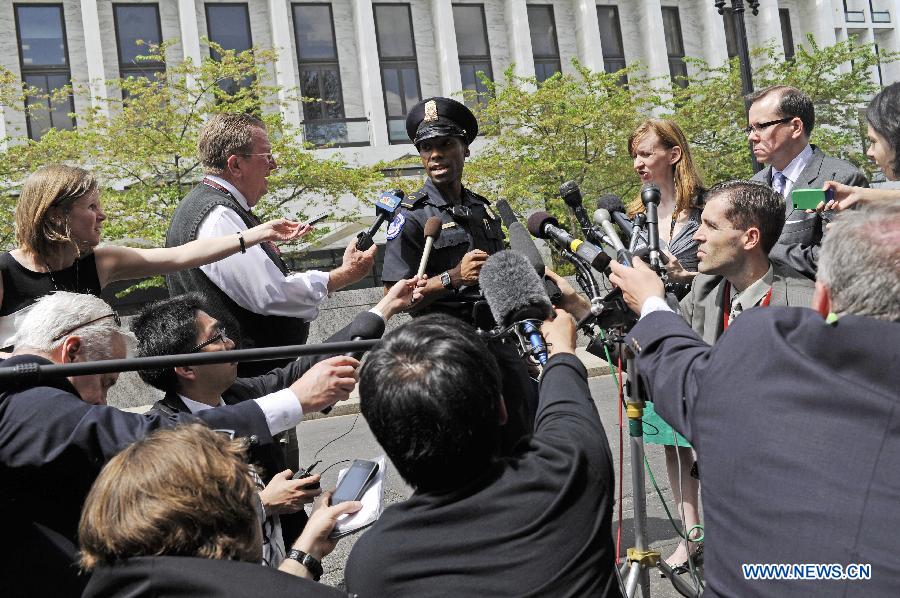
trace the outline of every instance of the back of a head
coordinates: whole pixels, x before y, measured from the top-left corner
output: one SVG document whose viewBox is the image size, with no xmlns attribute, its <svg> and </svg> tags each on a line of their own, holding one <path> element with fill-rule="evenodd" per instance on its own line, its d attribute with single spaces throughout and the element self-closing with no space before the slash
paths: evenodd
<svg viewBox="0 0 900 598">
<path fill-rule="evenodd" d="M 79 527 L 82 568 L 89 570 L 131 557 L 146 556 L 185 556 L 258 562 L 262 556 L 261 534 L 255 506 L 257 499 L 249 468 L 243 459 L 242 443 L 198 423 L 155 432 L 128 447 L 107 463 L 96 480 L 85 502 Z"/>
<path fill-rule="evenodd" d="M 780 237 L 784 225 L 785 203 L 784 197 L 762 182 L 756 181 L 733 180 L 717 184 L 706 193 L 707 203 L 720 195 L 728 200 L 729 206 L 726 210 L 726 216 L 737 229 L 745 230 L 756 226 L 760 232 L 760 247 L 767 256 Z"/>
<path fill-rule="evenodd" d="M 848 314 L 871 317 L 892 322 L 900 322 L 900 201 L 879 201 L 869 203 L 860 209 L 843 211 L 836 217 L 823 241 L 819 256 L 817 280 L 829 289 L 832 303 L 832 311 L 839 315 Z"/>
<path fill-rule="evenodd" d="M 205 172 L 213 174 L 220 174 L 226 169 L 228 156 L 252 151 L 252 135 L 254 130 L 259 129 L 265 130 L 265 123 L 252 114 L 244 113 L 222 113 L 213 115 L 201 129 L 198 140 L 198 153 Z"/>
<path fill-rule="evenodd" d="M 500 437 L 499 410 L 501 383 L 496 360 L 472 328 L 449 316 L 435 314 L 416 318 L 385 336 L 381 344 L 369 353 L 360 369 L 361 410 L 376 438 L 406 481 L 419 490 L 436 490 L 456 487 L 488 464 L 496 453 Z"/>
<path fill-rule="evenodd" d="M 87 357 L 91 359 L 107 359 L 111 357 L 112 345 L 112 337 L 117 336 L 121 337 L 127 347 L 133 343 L 133 337 L 127 330 L 120 328 L 114 310 L 102 299 L 93 295 L 63 291 L 58 291 L 43 297 L 36 302 L 19 325 L 14 342 L 17 353 L 34 352 L 49 354 L 70 335 L 78 335 L 84 343 Z"/>
<path fill-rule="evenodd" d="M 198 293 L 190 293 L 152 303 L 141 310 L 131 324 L 131 328 L 137 340 L 137 357 L 152 357 L 187 353 L 196 345 L 198 332 L 196 322 L 196 311 L 205 309 L 202 295 Z M 177 378 L 172 367 L 153 370 L 140 370 L 139 375 L 144 382 L 164 392 L 176 391 Z"/>
<path fill-rule="evenodd" d="M 51 208 L 57 208 L 63 213 L 67 213 L 75 201 L 98 187 L 97 179 L 89 172 L 81 168 L 58 164 L 51 164 L 38 169 L 27 178 L 24 184 L 15 210 L 16 230 L 16 241 L 19 246 L 40 255 L 46 255 L 54 245 L 62 243 L 71 243 L 66 218 L 51 218 L 48 213 Z"/>
</svg>

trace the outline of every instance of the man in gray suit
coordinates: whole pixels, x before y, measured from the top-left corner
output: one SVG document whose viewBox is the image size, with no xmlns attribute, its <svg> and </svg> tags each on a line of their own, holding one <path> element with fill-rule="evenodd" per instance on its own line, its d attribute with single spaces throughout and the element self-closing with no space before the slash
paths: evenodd
<svg viewBox="0 0 900 598">
<path fill-rule="evenodd" d="M 625 342 L 635 353 L 642 386 L 654 400 L 659 413 L 693 444 L 702 463 L 701 474 L 704 489 L 706 598 L 721 596 L 792 597 L 896 596 L 900 581 L 900 486 L 897 482 L 897 464 L 900 460 L 900 414 L 897 391 L 900 382 L 900 271 L 896 264 L 900 246 L 900 203 L 881 202 L 839 214 L 822 246 L 812 309 L 777 306 L 745 312 L 711 347 L 665 305 L 660 278 L 638 259 L 632 269 L 613 262 L 611 280 L 622 289 L 627 303 L 642 315 Z"/>
<path fill-rule="evenodd" d="M 690 293 L 681 301 L 680 309 L 686 321 L 709 343 L 714 342 L 738 314 L 755 306 L 782 305 L 808 306 L 815 284 L 790 268 L 770 261 L 769 253 L 780 236 L 784 220 L 784 198 L 762 183 L 751 181 L 731 181 L 714 186 L 708 191 L 699 229 L 693 237 L 698 241 L 699 274 L 694 279 Z"/>
<path fill-rule="evenodd" d="M 815 122 L 814 106 L 810 97 L 796 88 L 785 86 L 772 86 L 751 94 L 747 99 L 751 104 L 748 117 L 749 123 L 745 130 L 757 160 L 768 166 L 754 176 L 753 180 L 764 182 L 786 198 L 785 225 L 780 238 L 770 255 L 773 262 L 787 265 L 810 279 L 815 279 L 819 250 L 825 225 L 830 219 L 832 214 L 808 213 L 801 210 L 794 210 L 790 199 L 793 189 L 821 188 L 826 181 L 833 180 L 849 185 L 868 187 L 868 182 L 862 173 L 850 162 L 827 156 L 809 141 Z"/>
</svg>

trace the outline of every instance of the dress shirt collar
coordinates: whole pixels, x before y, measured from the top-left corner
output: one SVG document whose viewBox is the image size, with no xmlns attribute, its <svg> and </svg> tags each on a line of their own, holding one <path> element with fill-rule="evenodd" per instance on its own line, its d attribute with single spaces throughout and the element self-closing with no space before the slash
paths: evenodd
<svg viewBox="0 0 900 598">
<path fill-rule="evenodd" d="M 226 188 L 246 211 L 250 211 L 251 209 L 247 201 L 243 195 L 234 185 L 222 178 L 211 174 L 206 174 L 205 177 L 210 180 Z"/>
<path fill-rule="evenodd" d="M 745 310 L 758 305 L 772 287 L 774 279 L 774 271 L 771 262 L 768 269 L 762 278 L 758 279 L 754 282 L 746 289 L 739 292 L 734 288 L 735 294 L 732 300 L 732 306 L 736 308 L 738 312 Z"/>
<path fill-rule="evenodd" d="M 190 399 L 184 396 L 179 394 L 178 396 L 180 397 L 184 404 L 190 411 L 193 414 L 206 410 L 214 408 L 214 407 L 207 404 L 198 402 Z M 220 397 L 218 406 L 223 406 L 225 405 L 224 401 Z"/>
<path fill-rule="evenodd" d="M 800 175 L 812 159 L 813 153 L 813 149 L 809 143 L 804 148 L 785 168 L 781 173 L 785 176 L 786 180 L 785 185 L 785 198 L 789 192 L 797 183 Z M 772 170 L 773 180 L 775 174 L 778 170 L 773 167 Z"/>
</svg>

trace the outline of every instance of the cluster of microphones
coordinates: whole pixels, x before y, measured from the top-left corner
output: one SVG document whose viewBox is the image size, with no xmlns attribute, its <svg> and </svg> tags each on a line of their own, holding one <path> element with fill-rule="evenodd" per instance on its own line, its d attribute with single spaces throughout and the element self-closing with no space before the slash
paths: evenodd
<svg viewBox="0 0 900 598">
<path fill-rule="evenodd" d="M 645 210 L 629 219 L 621 198 L 611 195 L 601 196 L 592 217 L 588 217 L 578 184 L 571 180 L 560 187 L 560 196 L 572 211 L 585 239 L 576 238 L 563 228 L 555 217 L 544 211 L 533 212 L 524 226 L 504 199 L 495 204 L 508 233 L 510 249 L 493 254 L 485 263 L 479 275 L 479 285 L 496 323 L 494 330 L 481 331 L 486 337 L 517 341 L 520 352 L 542 366 L 548 359 L 546 344 L 540 332 L 541 323 L 551 315 L 562 294 L 556 283 L 545 275 L 545 263 L 532 237 L 548 241 L 561 256 L 575 267 L 577 281 L 591 301 L 591 315 L 579 322 L 579 327 L 594 339 L 594 330 L 626 329 L 636 321 L 625 305 L 618 290 L 604 293 L 591 270 L 606 274 L 612 258 L 602 247 L 609 247 L 617 262 L 630 267 L 635 256 L 646 258 L 652 268 L 660 273 L 667 260 L 659 241 L 657 210 L 660 199 L 659 187 L 648 183 L 642 190 L 641 197 Z M 363 251 L 372 245 L 374 236 L 382 225 L 394 217 L 404 196 L 402 189 L 383 192 L 376 203 L 376 219 L 372 226 L 358 235 L 357 248 Z M 440 236 L 443 226 L 441 217 L 428 218 L 424 226 L 424 248 L 417 272 L 419 276 L 424 274 L 434 244 Z M 622 242 L 617 225 L 629 242 Z"/>
</svg>

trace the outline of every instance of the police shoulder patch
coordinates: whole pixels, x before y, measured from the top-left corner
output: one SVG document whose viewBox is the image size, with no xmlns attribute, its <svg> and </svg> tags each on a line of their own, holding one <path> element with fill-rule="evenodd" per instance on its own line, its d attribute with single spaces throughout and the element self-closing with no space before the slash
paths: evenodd
<svg viewBox="0 0 900 598">
<path fill-rule="evenodd" d="M 387 228 L 386 239 L 391 240 L 397 237 L 401 231 L 405 223 L 405 216 L 401 213 L 396 215 Z"/>
</svg>

